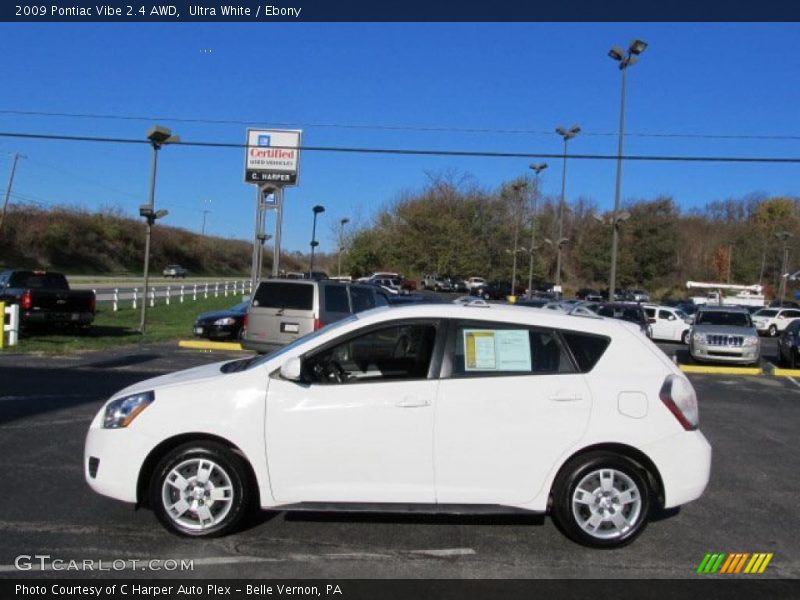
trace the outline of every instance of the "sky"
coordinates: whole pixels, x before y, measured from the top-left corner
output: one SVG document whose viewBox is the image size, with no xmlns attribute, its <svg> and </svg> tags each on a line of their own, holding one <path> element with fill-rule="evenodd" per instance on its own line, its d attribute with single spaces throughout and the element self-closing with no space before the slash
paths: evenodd
<svg viewBox="0 0 800 600">
<path fill-rule="evenodd" d="M 612 45 L 626 46 L 636 37 L 650 45 L 628 72 L 625 154 L 800 157 L 800 54 L 796 52 L 799 24 L 539 23 L 327 23 L 222 23 L 74 24 L 4 23 L 0 25 L 0 131 L 145 139 L 146 130 L 156 123 L 170 128 L 185 141 L 244 143 L 246 127 L 301 128 L 305 145 L 507 152 L 561 153 L 563 145 L 553 129 L 579 123 L 583 132 L 570 142 L 570 153 L 616 154 L 621 74 L 607 54 Z M 285 250 L 308 250 L 314 204 L 326 206 L 317 227 L 322 251 L 336 251 L 335 225 L 346 216 L 354 227 L 363 226 L 402 194 L 419 190 L 436 174 L 457 173 L 490 190 L 529 171 L 526 158 L 440 157 L 307 152 L 301 153 L 299 186 L 287 190 L 283 236 Z M 151 149 L 147 145 L 34 140 L 0 137 L 0 193 L 5 190 L 13 152 L 28 156 L 18 164 L 10 201 L 76 205 L 93 211 L 113 206 L 132 216 L 147 199 Z M 199 232 L 207 208 L 206 232 L 221 237 L 252 238 L 256 189 L 243 181 L 244 149 L 167 146 L 159 154 L 156 206 L 170 210 L 167 223 Z M 800 195 L 799 164 L 626 162 L 623 171 L 622 202 L 669 194 L 684 211 L 711 201 L 753 194 Z M 569 160 L 566 199 L 589 198 L 603 211 L 613 208 L 615 161 Z M 553 157 L 541 179 L 544 194 L 560 193 L 562 160 Z M 126 117 L 114 119 L 23 115 L 18 112 L 72 113 Z M 699 134 L 730 136 L 793 136 L 797 139 L 693 138 Z"/>
</svg>

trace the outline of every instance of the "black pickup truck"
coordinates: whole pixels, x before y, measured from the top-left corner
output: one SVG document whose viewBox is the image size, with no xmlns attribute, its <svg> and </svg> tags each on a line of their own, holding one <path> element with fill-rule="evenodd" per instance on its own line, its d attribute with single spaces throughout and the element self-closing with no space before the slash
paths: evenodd
<svg viewBox="0 0 800 600">
<path fill-rule="evenodd" d="M 96 299 L 93 290 L 70 290 L 66 277 L 62 273 L 53 272 L 22 270 L 9 270 L 0 273 L 0 301 L 9 304 L 18 304 L 20 308 L 20 322 L 21 326 L 43 325 L 68 325 L 83 329 L 87 328 L 94 320 Z"/>
</svg>

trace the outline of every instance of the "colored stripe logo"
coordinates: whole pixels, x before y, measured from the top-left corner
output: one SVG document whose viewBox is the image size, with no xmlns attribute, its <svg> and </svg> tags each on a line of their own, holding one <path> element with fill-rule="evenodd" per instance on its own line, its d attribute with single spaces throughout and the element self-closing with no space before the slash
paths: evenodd
<svg viewBox="0 0 800 600">
<path fill-rule="evenodd" d="M 697 569 L 697 574 L 760 574 L 764 572 L 773 556 L 773 553 L 707 553 L 704 557 Z"/>
</svg>

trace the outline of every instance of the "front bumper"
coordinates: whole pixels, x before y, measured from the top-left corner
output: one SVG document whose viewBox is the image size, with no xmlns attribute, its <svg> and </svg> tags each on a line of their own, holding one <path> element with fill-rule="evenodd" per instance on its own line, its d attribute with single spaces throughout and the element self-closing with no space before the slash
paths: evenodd
<svg viewBox="0 0 800 600">
<path fill-rule="evenodd" d="M 151 440 L 131 428 L 105 429 L 99 426 L 99 419 L 96 418 L 87 435 L 84 452 L 84 472 L 86 481 L 95 492 L 123 501 L 133 503 L 137 502 L 137 486 L 140 470 L 151 447 Z"/>
<path fill-rule="evenodd" d="M 702 433 L 697 430 L 689 432 L 682 432 L 641 448 L 645 454 L 652 459 L 659 471 L 664 489 L 664 508 L 671 508 L 687 503 L 700 497 L 707 486 L 710 476 L 712 448 Z"/>
<path fill-rule="evenodd" d="M 240 330 L 240 325 L 218 325 L 199 323 L 195 323 L 192 330 L 195 336 L 211 339 L 234 339 L 238 338 Z"/>
<path fill-rule="evenodd" d="M 760 356 L 760 346 L 747 346 L 733 347 L 703 344 L 692 341 L 690 345 L 690 353 L 693 359 L 704 361 L 737 364 L 749 364 L 758 363 Z"/>
</svg>

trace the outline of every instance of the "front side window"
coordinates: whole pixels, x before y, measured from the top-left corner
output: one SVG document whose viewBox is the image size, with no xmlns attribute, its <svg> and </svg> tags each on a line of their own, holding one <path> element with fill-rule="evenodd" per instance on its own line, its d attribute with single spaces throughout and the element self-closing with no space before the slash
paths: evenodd
<svg viewBox="0 0 800 600">
<path fill-rule="evenodd" d="M 670 312 L 665 310 L 659 310 L 659 317 L 660 319 L 669 320 L 673 320 L 675 319 L 674 315 Z"/>
<path fill-rule="evenodd" d="M 452 370 L 454 377 L 496 376 L 570 373 L 574 372 L 574 368 L 555 331 L 550 330 L 493 323 L 489 324 L 465 324 L 458 325 L 454 339 L 453 366 Z"/>
<path fill-rule="evenodd" d="M 427 379 L 436 336 L 436 325 L 415 323 L 381 328 L 359 335 L 306 358 L 303 365 L 303 376 L 308 383 L 335 384 Z"/>
</svg>

